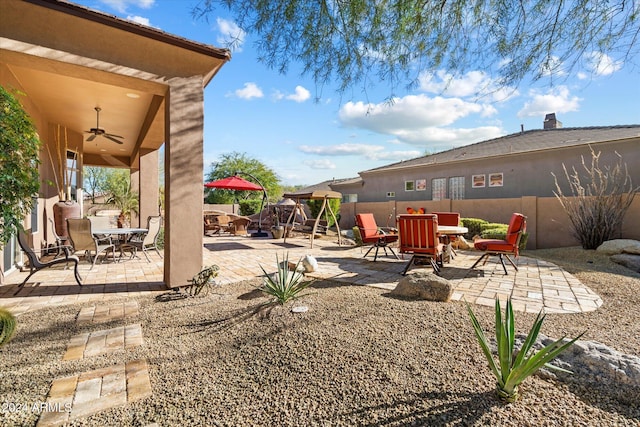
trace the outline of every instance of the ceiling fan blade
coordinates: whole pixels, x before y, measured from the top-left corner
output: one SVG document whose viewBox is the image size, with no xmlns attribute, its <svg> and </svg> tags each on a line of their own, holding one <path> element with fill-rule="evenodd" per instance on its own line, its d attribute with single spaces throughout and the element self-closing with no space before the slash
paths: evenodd
<svg viewBox="0 0 640 427">
<path fill-rule="evenodd" d="M 94 140 L 96 138 L 96 134 L 93 134 L 89 136 L 89 137 L 85 140 L 89 142 Z"/>
<path fill-rule="evenodd" d="M 105 134 L 102 136 L 118 144 L 123 144 L 123 141 L 121 141 L 112 137 L 112 136 L 108 134 Z"/>
<path fill-rule="evenodd" d="M 105 133 L 105 137 L 106 136 L 117 138 L 121 138 L 120 139 L 124 138 L 123 136 L 107 133 Z"/>
</svg>

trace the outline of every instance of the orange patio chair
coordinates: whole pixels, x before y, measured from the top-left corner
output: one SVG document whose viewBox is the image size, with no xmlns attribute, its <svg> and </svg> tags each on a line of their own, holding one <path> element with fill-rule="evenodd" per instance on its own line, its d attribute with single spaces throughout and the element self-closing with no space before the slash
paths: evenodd
<svg viewBox="0 0 640 427">
<path fill-rule="evenodd" d="M 407 253 L 412 255 L 402 274 L 405 275 L 412 264 L 420 264 L 423 259 L 427 258 L 435 273 L 438 274 L 442 265 L 442 257 L 444 245 L 439 241 L 437 233 L 438 221 L 436 214 L 414 214 L 410 215 L 398 215 L 399 244 L 399 249 L 400 253 Z"/>
<path fill-rule="evenodd" d="M 375 247 L 374 263 L 377 259 L 379 248 L 382 248 L 387 256 L 387 247 L 396 258 L 399 259 L 397 255 L 388 244 L 398 241 L 398 234 L 389 234 L 377 226 L 375 219 L 372 213 L 356 214 L 356 224 L 359 230 L 364 245 L 370 244 L 373 246 L 364 254 L 365 258 Z"/>
<path fill-rule="evenodd" d="M 493 255 L 498 256 L 506 275 L 508 274 L 504 260 L 505 257 L 518 272 L 518 268 L 509 255 L 513 255 L 517 258 L 519 255 L 519 246 L 522 236 L 526 230 L 526 217 L 519 213 L 514 213 L 511 218 L 505 240 L 493 239 L 479 239 L 474 242 L 474 248 L 485 252 L 473 265 L 470 269 L 474 269 L 484 258 L 483 266 L 488 261 L 489 257 Z"/>
</svg>

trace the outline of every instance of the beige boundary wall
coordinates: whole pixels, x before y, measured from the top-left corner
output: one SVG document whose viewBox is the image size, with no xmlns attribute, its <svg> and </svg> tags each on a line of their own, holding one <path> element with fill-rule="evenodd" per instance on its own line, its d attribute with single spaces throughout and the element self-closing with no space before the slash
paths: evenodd
<svg viewBox="0 0 640 427">
<path fill-rule="evenodd" d="M 395 217 L 406 212 L 407 206 L 415 209 L 424 208 L 426 212 L 459 212 L 463 218 L 481 218 L 491 222 L 508 223 L 512 213 L 517 212 L 527 215 L 527 230 L 529 234 L 527 249 L 536 249 L 575 246 L 580 244 L 572 235 L 570 220 L 558 201 L 555 197 L 547 198 L 529 196 L 519 198 L 471 200 L 451 200 L 412 202 L 389 201 L 385 202 L 342 203 L 340 213 L 340 229 L 351 229 L 355 224 L 355 214 L 369 212 L 374 214 L 378 226 L 395 226 Z M 640 240 L 640 195 L 636 195 L 631 207 L 626 214 L 622 229 L 617 238 L 622 238 Z"/>
</svg>

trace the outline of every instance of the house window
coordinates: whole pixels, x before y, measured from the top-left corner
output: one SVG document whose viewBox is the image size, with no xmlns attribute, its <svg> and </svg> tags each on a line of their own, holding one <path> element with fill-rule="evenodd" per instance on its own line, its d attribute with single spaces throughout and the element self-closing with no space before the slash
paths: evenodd
<svg viewBox="0 0 640 427">
<path fill-rule="evenodd" d="M 68 196 L 73 200 L 77 200 L 77 181 L 79 174 L 78 164 L 77 160 L 78 156 L 76 152 L 67 149 L 66 158 L 66 166 L 67 182 L 70 187 L 64 190 L 68 192 Z"/>
<path fill-rule="evenodd" d="M 458 199 L 464 199 L 464 195 L 465 177 L 450 177 L 449 180 L 449 199 L 455 200 Z"/>
<path fill-rule="evenodd" d="M 387 198 L 394 198 L 395 196 L 395 192 L 387 192 L 386 195 Z"/>
<path fill-rule="evenodd" d="M 34 196 L 33 201 L 33 206 L 31 212 L 31 227 L 32 233 L 34 233 L 38 232 L 38 198 Z"/>
<path fill-rule="evenodd" d="M 414 191 L 415 189 L 415 185 L 414 181 L 405 181 L 405 191 Z"/>
<path fill-rule="evenodd" d="M 357 194 L 343 194 L 342 199 L 342 203 L 356 203 L 357 201 Z"/>
<path fill-rule="evenodd" d="M 446 198 L 446 178 L 433 178 L 432 181 L 432 200 L 442 200 Z"/>
</svg>

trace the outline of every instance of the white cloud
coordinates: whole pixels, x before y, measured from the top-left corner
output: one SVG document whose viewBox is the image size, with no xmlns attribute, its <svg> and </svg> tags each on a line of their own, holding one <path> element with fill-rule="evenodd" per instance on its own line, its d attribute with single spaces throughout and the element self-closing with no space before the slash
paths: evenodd
<svg viewBox="0 0 640 427">
<path fill-rule="evenodd" d="M 472 71 L 468 72 L 462 76 L 458 77 L 439 69 L 436 73 L 424 72 L 419 75 L 419 88 L 425 92 L 446 95 L 456 97 L 487 97 L 494 101 L 502 102 L 518 95 L 518 91 L 514 88 L 508 87 L 502 87 L 486 73 L 482 71 Z"/>
<path fill-rule="evenodd" d="M 218 17 L 216 21 L 220 34 L 217 38 L 217 43 L 231 49 L 236 52 L 241 52 L 246 36 L 246 32 L 239 27 L 235 22 L 229 21 Z"/>
<path fill-rule="evenodd" d="M 295 87 L 295 93 L 286 96 L 286 99 L 295 101 L 296 102 L 300 103 L 305 101 L 309 99 L 310 97 L 310 91 L 305 88 L 299 85 Z"/>
<path fill-rule="evenodd" d="M 151 8 L 154 4 L 156 0 L 99 0 L 104 4 L 116 10 L 121 13 L 126 13 L 128 7 L 131 6 L 140 8 L 147 9 Z"/>
<path fill-rule="evenodd" d="M 346 127 L 360 128 L 382 134 L 393 135 L 401 142 L 422 146 L 443 146 L 462 145 L 502 135 L 502 130 L 496 126 L 489 126 L 467 129 L 463 128 L 459 129 L 447 127 L 458 120 L 474 114 L 486 117 L 496 114 L 496 109 L 491 105 L 468 102 L 458 98 L 429 97 L 425 95 L 412 95 L 397 99 L 390 103 L 370 104 L 349 102 L 342 107 L 339 113 L 339 120 Z"/>
<path fill-rule="evenodd" d="M 623 65 L 623 61 L 616 61 L 608 55 L 598 52 L 593 52 L 587 55 L 588 67 L 592 73 L 598 76 L 604 76 L 612 74 L 617 71 L 621 69 Z"/>
<path fill-rule="evenodd" d="M 326 146 L 310 146 L 304 145 L 299 147 L 299 150 L 308 154 L 312 154 L 330 156 L 360 156 L 370 160 L 399 160 L 412 158 L 420 156 L 421 152 L 416 150 L 398 151 L 386 151 L 384 146 L 377 145 L 350 143 L 341 144 Z"/>
<path fill-rule="evenodd" d="M 264 95 L 261 88 L 256 85 L 255 83 L 251 82 L 247 82 L 242 89 L 237 89 L 234 93 L 236 97 L 243 99 L 262 98 Z"/>
<path fill-rule="evenodd" d="M 149 18 L 145 18 L 140 16 L 127 16 L 127 20 L 143 25 L 150 27 L 159 28 L 150 24 Z"/>
<path fill-rule="evenodd" d="M 311 168 L 312 169 L 336 169 L 336 165 L 334 163 L 327 159 L 319 159 L 315 160 L 307 160 L 303 161 L 303 164 Z"/>
<path fill-rule="evenodd" d="M 552 112 L 561 113 L 565 112 L 578 111 L 582 99 L 575 96 L 570 96 L 569 89 L 565 86 L 559 86 L 549 90 L 547 93 L 541 93 L 536 90 L 530 90 L 529 95 L 532 98 L 531 101 L 525 103 L 524 107 L 517 113 L 517 117 L 539 117 Z"/>
</svg>

